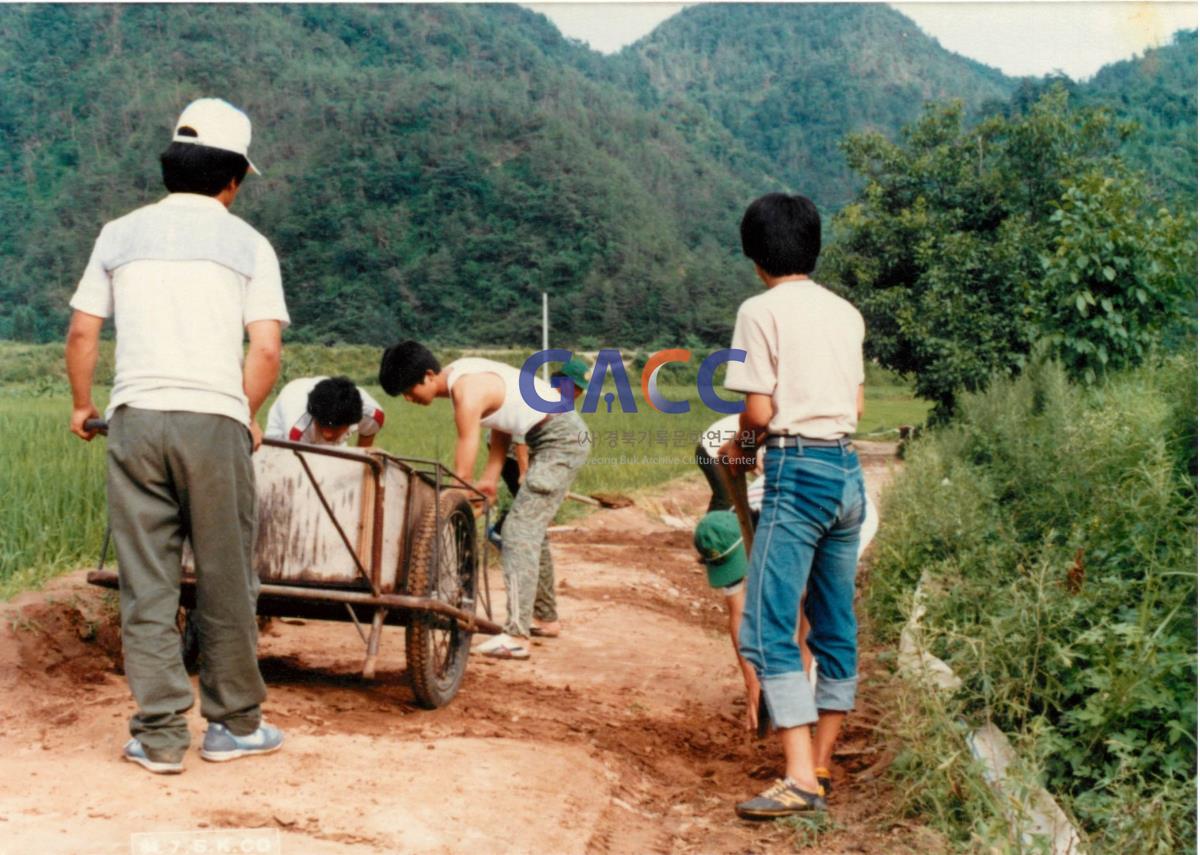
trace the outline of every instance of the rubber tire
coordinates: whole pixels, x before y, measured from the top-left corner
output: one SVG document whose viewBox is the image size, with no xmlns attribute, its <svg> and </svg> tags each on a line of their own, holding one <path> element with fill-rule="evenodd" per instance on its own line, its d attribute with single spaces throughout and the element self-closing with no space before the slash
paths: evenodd
<svg viewBox="0 0 1200 855">
<path fill-rule="evenodd" d="M 473 633 L 462 630 L 452 618 L 427 612 L 413 611 L 405 631 L 407 665 L 414 694 L 419 705 L 428 709 L 435 709 L 447 705 L 457 693 L 465 673 Z M 476 520 L 470 503 L 464 491 L 448 490 L 441 493 L 442 533 L 449 534 L 452 541 L 461 533 L 465 548 L 457 561 L 457 596 L 449 604 L 461 607 L 463 597 L 475 598 Z M 428 597 L 436 596 L 434 558 L 434 544 L 438 535 L 436 506 L 430 503 L 415 531 L 407 576 L 406 593 L 413 596 Z M 448 632 L 449 636 L 444 654 L 440 654 L 435 643 Z"/>
</svg>

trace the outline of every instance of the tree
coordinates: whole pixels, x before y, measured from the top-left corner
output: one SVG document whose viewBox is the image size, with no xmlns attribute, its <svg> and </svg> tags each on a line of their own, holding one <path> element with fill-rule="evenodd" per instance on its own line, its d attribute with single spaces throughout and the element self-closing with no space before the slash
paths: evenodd
<svg viewBox="0 0 1200 855">
<path fill-rule="evenodd" d="M 868 180 L 860 196 L 833 221 L 834 240 L 821 273 L 850 295 L 867 319 L 867 353 L 892 369 L 916 376 L 916 392 L 936 403 L 935 418 L 948 416 L 960 391 L 982 389 L 994 374 L 1018 372 L 1044 329 L 1046 306 L 1041 259 L 1054 248 L 1057 223 L 1051 220 L 1067 183 L 1089 170 L 1110 172 L 1119 168 L 1115 155 L 1122 134 L 1106 112 L 1068 110 L 1066 90 L 1058 88 L 1040 97 L 1023 115 L 993 117 L 967 128 L 961 104 L 933 105 L 892 144 L 879 134 L 851 135 L 844 144 L 848 160 Z"/>
<path fill-rule="evenodd" d="M 1107 370 L 1137 365 L 1155 346 L 1166 328 L 1187 311 L 1181 304 L 1196 280 L 1194 222 L 1160 209 L 1152 215 L 1143 214 L 1147 206 L 1143 185 L 1127 175 L 1109 176 L 1094 170 L 1069 183 L 1051 219 L 1056 231 L 1052 252 L 1043 258 L 1048 305 L 1046 324 L 1049 339 L 1060 359 L 1076 377 L 1092 383 Z M 1190 305 L 1193 319 L 1195 307 L 1193 289 Z"/>
</svg>

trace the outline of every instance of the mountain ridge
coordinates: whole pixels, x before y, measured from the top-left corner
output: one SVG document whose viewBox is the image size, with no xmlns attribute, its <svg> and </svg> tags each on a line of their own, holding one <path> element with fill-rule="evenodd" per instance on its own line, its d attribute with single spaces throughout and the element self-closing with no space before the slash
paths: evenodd
<svg viewBox="0 0 1200 855">
<path fill-rule="evenodd" d="M 778 168 L 783 181 L 812 197 L 823 210 L 836 209 L 850 200 L 857 186 L 837 146 L 847 132 L 877 130 L 891 133 L 919 116 L 921 102 L 959 96 L 972 109 L 991 99 L 1007 98 L 1016 84 L 998 71 L 944 49 L 902 13 L 885 6 L 849 4 L 829 6 L 805 4 L 706 4 L 685 9 L 619 54 L 633 88 L 649 100 L 686 96 L 706 106 L 734 136 Z M 794 65 L 782 61 L 795 55 Z"/>
</svg>

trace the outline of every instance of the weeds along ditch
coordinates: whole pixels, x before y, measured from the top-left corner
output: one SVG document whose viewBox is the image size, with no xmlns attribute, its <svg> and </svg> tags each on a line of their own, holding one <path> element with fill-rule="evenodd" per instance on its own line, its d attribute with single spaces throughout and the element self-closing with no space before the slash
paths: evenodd
<svg viewBox="0 0 1200 855">
<path fill-rule="evenodd" d="M 904 746 L 894 767 L 911 810 L 938 818 L 964 841 L 997 823 L 997 814 L 964 755 L 960 729 L 990 719 L 1013 739 L 1030 782 L 1044 783 L 1082 828 L 1089 852 L 1194 852 L 1196 829 L 1197 619 L 1196 362 L 1194 354 L 1117 376 L 1097 389 L 1078 388 L 1052 363 L 1036 364 L 1017 380 L 996 382 L 988 392 L 965 398 L 957 421 L 910 446 L 905 469 L 887 495 L 867 599 L 875 628 L 894 639 L 910 613 L 914 588 L 923 575 L 927 612 L 922 622 L 927 646 L 965 681 L 950 698 L 914 691 L 896 729 Z"/>
</svg>

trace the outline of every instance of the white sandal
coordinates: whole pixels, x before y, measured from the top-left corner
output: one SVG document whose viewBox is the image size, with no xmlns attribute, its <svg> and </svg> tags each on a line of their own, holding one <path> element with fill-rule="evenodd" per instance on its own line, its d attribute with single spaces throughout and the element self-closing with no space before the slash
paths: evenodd
<svg viewBox="0 0 1200 855">
<path fill-rule="evenodd" d="M 501 633 L 490 638 L 474 648 L 474 652 L 490 657 L 500 659 L 517 659 L 524 660 L 530 658 L 530 652 L 521 640 L 504 633 Z"/>
</svg>

